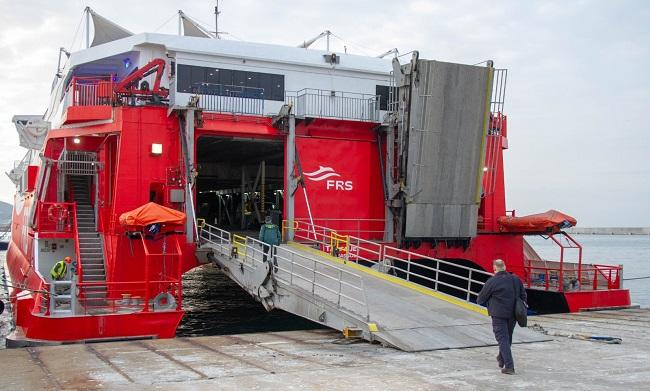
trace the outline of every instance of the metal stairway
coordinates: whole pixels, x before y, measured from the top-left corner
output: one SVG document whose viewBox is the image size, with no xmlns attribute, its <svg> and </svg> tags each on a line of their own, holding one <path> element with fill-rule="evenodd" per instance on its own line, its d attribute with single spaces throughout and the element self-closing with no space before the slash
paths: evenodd
<svg viewBox="0 0 650 391">
<path fill-rule="evenodd" d="M 76 202 L 80 255 L 80 260 L 82 264 L 83 276 L 83 281 L 88 282 L 97 283 L 106 282 L 106 278 L 104 256 L 102 239 L 97 231 L 95 217 L 96 217 L 94 209 L 90 201 L 89 188 L 90 190 L 89 176 L 79 175 L 69 177 L 73 201 Z M 104 305 L 107 294 L 107 286 L 98 284 L 95 286 L 86 286 L 82 287 L 80 292 L 86 297 L 86 307 L 99 306 Z"/>
<path fill-rule="evenodd" d="M 261 242 L 249 237 L 234 235 L 206 224 L 201 230 L 202 250 L 209 249 L 208 258 L 222 269 L 227 276 L 236 282 L 269 310 L 278 308 L 341 331 L 345 334 L 358 336 L 368 341 L 375 341 L 406 351 L 418 351 L 495 345 L 490 319 L 482 307 L 352 262 L 348 262 L 302 244 L 290 243 L 277 246 L 271 262 L 264 262 Z M 514 337 L 514 343 L 541 341 L 549 339 L 526 329 L 518 329 Z"/>
</svg>

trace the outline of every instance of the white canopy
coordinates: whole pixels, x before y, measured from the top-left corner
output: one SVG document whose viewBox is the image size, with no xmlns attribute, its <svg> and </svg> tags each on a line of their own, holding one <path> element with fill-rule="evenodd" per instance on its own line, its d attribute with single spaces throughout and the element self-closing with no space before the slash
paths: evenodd
<svg viewBox="0 0 650 391">
<path fill-rule="evenodd" d="M 133 35 L 133 33 L 125 29 L 100 15 L 96 13 L 88 7 L 87 11 L 91 16 L 93 20 L 94 30 L 94 36 L 90 46 L 92 47 L 120 39 L 128 37 Z"/>
<path fill-rule="evenodd" d="M 198 37 L 209 38 L 213 38 L 213 36 L 196 22 L 187 16 L 181 11 L 179 11 L 179 15 L 181 19 L 183 26 L 183 35 L 186 36 Z"/>
</svg>

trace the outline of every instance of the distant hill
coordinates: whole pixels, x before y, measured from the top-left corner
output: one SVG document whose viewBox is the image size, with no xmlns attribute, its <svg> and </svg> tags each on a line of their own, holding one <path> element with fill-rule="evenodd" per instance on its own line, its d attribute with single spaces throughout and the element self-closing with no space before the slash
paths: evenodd
<svg viewBox="0 0 650 391">
<path fill-rule="evenodd" d="M 12 211 L 13 207 L 11 204 L 1 201 L 0 202 L 0 223 L 5 224 L 3 223 L 8 223 L 11 221 L 12 215 Z"/>
</svg>

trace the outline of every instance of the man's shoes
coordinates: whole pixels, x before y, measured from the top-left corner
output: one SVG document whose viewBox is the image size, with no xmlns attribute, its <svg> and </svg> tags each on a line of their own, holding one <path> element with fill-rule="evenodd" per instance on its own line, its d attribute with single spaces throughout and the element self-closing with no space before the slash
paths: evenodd
<svg viewBox="0 0 650 391">
<path fill-rule="evenodd" d="M 496 357 L 498 364 L 499 369 L 500 368 L 504 368 L 504 364 L 505 365 L 503 360 L 500 355 Z"/>
<path fill-rule="evenodd" d="M 514 375 L 515 373 L 515 372 L 514 368 L 503 368 L 501 371 L 501 373 L 509 375 Z"/>
</svg>

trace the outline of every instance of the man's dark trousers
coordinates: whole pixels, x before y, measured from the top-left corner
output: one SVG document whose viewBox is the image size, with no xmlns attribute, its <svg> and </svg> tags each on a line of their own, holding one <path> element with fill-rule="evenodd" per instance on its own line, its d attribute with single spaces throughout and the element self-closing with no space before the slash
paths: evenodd
<svg viewBox="0 0 650 391">
<path fill-rule="evenodd" d="M 267 256 L 268 256 L 271 249 L 271 245 L 265 243 L 264 242 L 262 246 L 263 252 L 263 262 L 266 262 L 267 260 Z M 274 254 L 271 254 L 271 258 L 273 255 Z"/>
<path fill-rule="evenodd" d="M 506 318 L 492 317 L 493 331 L 499 346 L 499 357 L 503 360 L 505 368 L 514 368 L 513 357 L 511 351 L 512 337 L 516 322 L 515 318 Z"/>
</svg>

